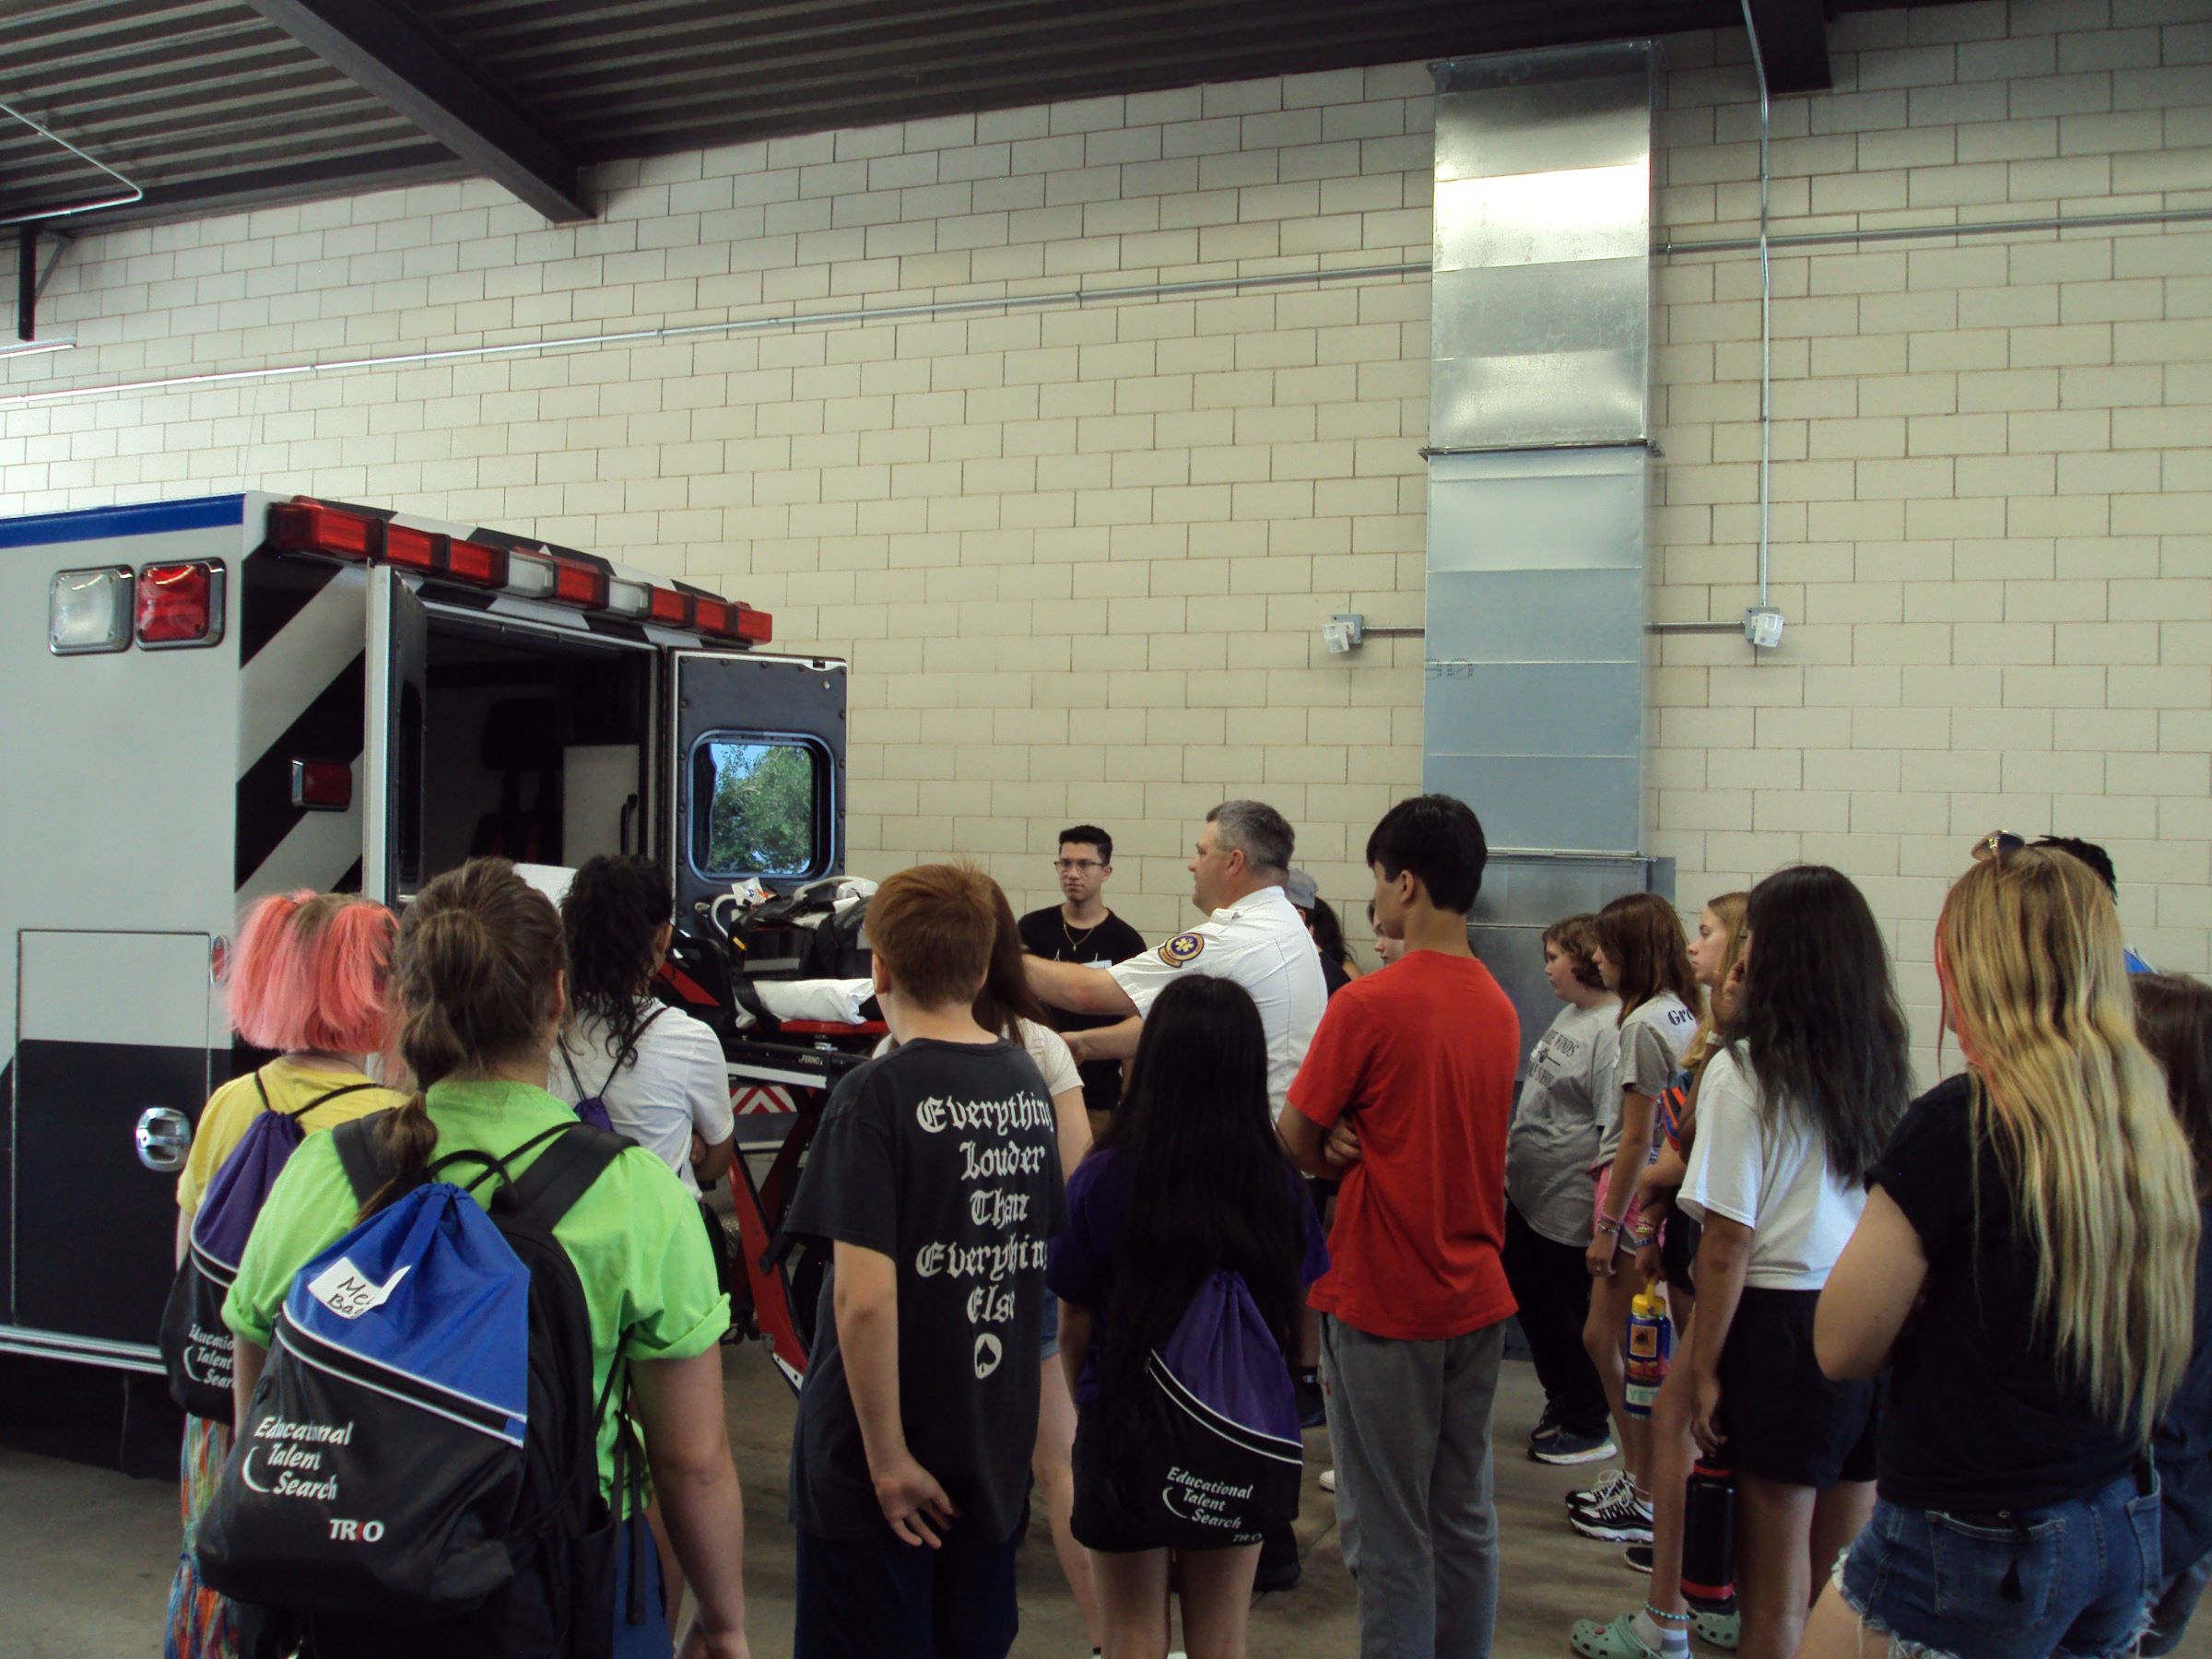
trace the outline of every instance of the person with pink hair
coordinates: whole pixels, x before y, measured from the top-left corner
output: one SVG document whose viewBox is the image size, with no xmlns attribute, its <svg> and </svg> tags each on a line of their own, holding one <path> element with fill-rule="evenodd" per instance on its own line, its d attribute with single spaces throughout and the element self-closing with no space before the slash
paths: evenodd
<svg viewBox="0 0 2212 1659">
<path fill-rule="evenodd" d="M 404 1097 L 368 1077 L 369 1059 L 388 1049 L 391 1023 L 386 990 L 396 924 L 387 908 L 357 896 L 302 890 L 263 898 L 246 914 L 231 958 L 229 1002 L 232 1028 L 245 1043 L 277 1055 L 258 1070 L 237 1077 L 217 1090 L 204 1108 L 178 1189 L 177 1263 L 184 1261 L 195 1217 L 211 1182 L 260 1112 L 274 1111 L 295 1116 L 302 1131 L 326 1130 L 355 1117 L 398 1105 Z M 241 1647 L 229 1603 L 199 1581 L 192 1551 L 192 1534 L 231 1447 L 232 1423 L 186 1414 L 180 1495 L 185 1542 L 171 1589 L 164 1659 L 235 1659 Z"/>
</svg>

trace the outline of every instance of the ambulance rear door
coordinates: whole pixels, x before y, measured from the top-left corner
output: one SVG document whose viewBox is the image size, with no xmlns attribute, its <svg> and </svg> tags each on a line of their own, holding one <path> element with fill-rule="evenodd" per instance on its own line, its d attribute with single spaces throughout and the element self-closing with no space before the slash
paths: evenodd
<svg viewBox="0 0 2212 1659">
<path fill-rule="evenodd" d="M 680 911 L 701 905 L 749 876 L 780 891 L 844 870 L 844 839 L 847 664 L 837 659 L 679 649 L 669 653 L 667 717 L 669 782 L 666 853 Z"/>
</svg>

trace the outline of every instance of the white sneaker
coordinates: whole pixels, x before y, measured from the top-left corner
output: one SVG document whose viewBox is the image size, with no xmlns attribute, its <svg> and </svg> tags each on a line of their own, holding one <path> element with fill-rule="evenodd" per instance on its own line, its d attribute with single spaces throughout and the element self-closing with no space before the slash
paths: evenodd
<svg viewBox="0 0 2212 1659">
<path fill-rule="evenodd" d="M 1318 1478 L 1318 1486 L 1322 1491 L 1333 1494 L 1336 1488 L 1335 1470 L 1333 1466 L 1324 1470 Z"/>
</svg>

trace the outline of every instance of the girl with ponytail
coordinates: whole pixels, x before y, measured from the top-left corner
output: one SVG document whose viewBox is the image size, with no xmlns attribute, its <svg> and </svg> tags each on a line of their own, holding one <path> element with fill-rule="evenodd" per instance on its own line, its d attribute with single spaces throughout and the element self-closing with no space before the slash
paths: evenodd
<svg viewBox="0 0 2212 1659">
<path fill-rule="evenodd" d="M 700 1611 L 683 1651 L 688 1659 L 743 1659 L 742 1509 L 724 1426 L 719 1343 L 730 1317 L 694 1202 L 664 1162 L 635 1146 L 618 1155 L 553 1230 L 576 1268 L 592 1331 L 594 1398 L 602 1398 L 618 1359 L 625 1359 L 661 1509 Z M 571 1109 L 543 1088 L 566 1006 L 566 949 L 559 915 L 504 859 L 478 859 L 428 884 L 401 922 L 394 967 L 398 1047 L 420 1090 L 383 1120 L 382 1152 L 394 1179 L 370 1202 L 372 1211 L 423 1178 L 434 1159 L 460 1151 L 486 1154 L 524 1173 L 537 1154 L 517 1150 L 544 1132 L 576 1124 Z M 328 1135 L 304 1142 L 276 1182 L 249 1242 L 224 1313 L 237 1338 L 236 1385 L 242 1402 L 257 1382 L 277 1312 L 298 1269 L 348 1230 L 362 1211 Z M 617 1583 L 614 1659 L 666 1659 L 673 1648 L 657 1587 L 646 1595 L 647 1624 L 626 1624 L 627 1583 Z M 613 1484 L 615 1413 L 598 1426 L 596 1474 L 602 1491 L 630 1528 L 646 1524 Z M 621 1563 L 641 1557 L 657 1576 L 657 1554 L 624 1544 Z"/>
<path fill-rule="evenodd" d="M 1822 1294 L 1815 1350 L 1830 1377 L 1890 1376 L 1878 1447 L 1878 1504 L 1815 1609 L 1801 1653 L 1819 1656 L 1936 1649 L 1962 1656 L 2128 1653 L 2157 1581 L 2159 1500 L 2147 1457 L 2153 1430 L 2190 1362 L 2199 1220 L 2194 1165 L 2158 1066 L 2137 1036 L 2119 923 L 2109 889 L 2088 867 L 2061 849 L 2005 846 L 1954 884 L 1936 925 L 1935 958 L 1947 1022 L 1967 1067 L 1915 1101 L 1873 1166 L 1865 1214 Z"/>
<path fill-rule="evenodd" d="M 388 1046 L 387 983 L 395 923 L 385 907 L 355 896 L 301 890 L 264 898 L 243 918 L 231 963 L 228 1003 L 233 1030 L 245 1044 L 276 1053 L 260 1070 L 238 1077 L 217 1090 L 204 1108 L 179 1184 L 175 1262 L 183 1264 L 195 1218 L 210 1183 L 258 1115 L 269 1110 L 297 1115 L 301 1130 L 316 1132 L 398 1103 L 399 1095 L 373 1084 L 364 1068 Z M 164 1651 L 169 1659 L 233 1659 L 240 1650 L 229 1603 L 197 1581 L 191 1537 L 231 1444 L 231 1423 L 187 1414 L 182 1445 L 181 1498 L 186 1541 L 172 1584 Z"/>
</svg>

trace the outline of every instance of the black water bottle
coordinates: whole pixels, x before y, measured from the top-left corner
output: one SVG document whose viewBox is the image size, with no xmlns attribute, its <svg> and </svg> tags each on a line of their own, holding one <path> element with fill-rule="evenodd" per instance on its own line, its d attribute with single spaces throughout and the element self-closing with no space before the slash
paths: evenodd
<svg viewBox="0 0 2212 1659">
<path fill-rule="evenodd" d="M 1694 1464 L 1687 1491 L 1680 1583 L 1686 1601 L 1712 1610 L 1734 1606 L 1733 1563 L 1735 1489 L 1733 1471 L 1724 1461 L 1700 1459 Z"/>
</svg>

